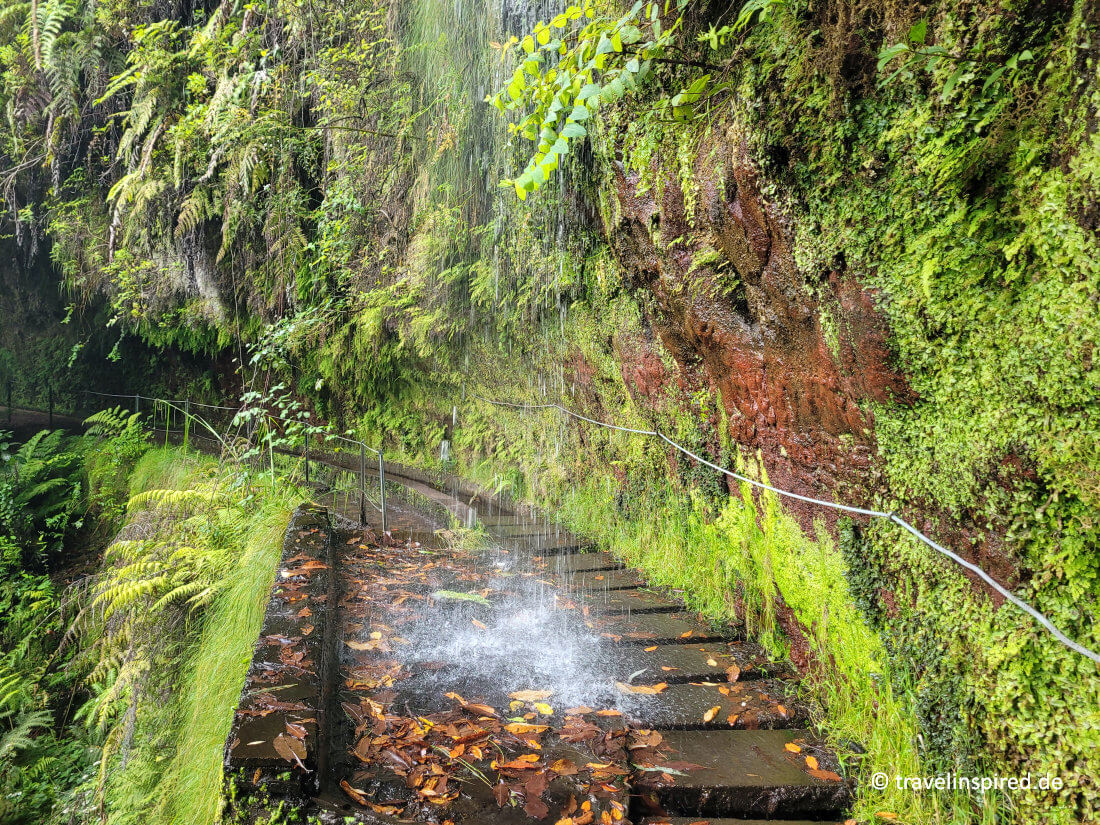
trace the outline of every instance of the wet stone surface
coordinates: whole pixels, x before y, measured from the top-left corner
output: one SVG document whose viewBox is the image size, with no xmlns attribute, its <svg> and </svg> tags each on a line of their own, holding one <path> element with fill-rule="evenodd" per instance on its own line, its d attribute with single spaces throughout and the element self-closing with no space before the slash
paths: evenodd
<svg viewBox="0 0 1100 825">
<path fill-rule="evenodd" d="M 850 793 L 829 754 L 813 741 L 784 669 L 770 662 L 758 646 L 739 640 L 736 626 L 711 626 L 686 610 L 675 595 L 647 588 L 639 575 L 607 553 L 575 553 L 584 542 L 557 527 L 547 529 L 497 510 L 487 527 L 490 541 L 475 546 L 458 534 L 429 531 L 409 513 L 396 537 L 356 526 L 333 529 L 315 512 L 316 523 L 297 522 L 264 629 L 229 749 L 238 781 L 253 770 L 249 787 L 296 800 L 315 794 L 297 810 L 316 812 L 322 821 L 469 823 L 696 823 L 704 816 L 829 818 L 842 811 Z M 303 664 L 295 681 L 280 682 L 279 704 L 270 707 L 259 688 L 275 661 Z M 300 563 L 303 547 L 322 565 L 302 572 Z M 288 734 L 302 734 L 291 749 L 275 744 Z M 319 608 L 330 619 L 326 625 L 311 620 Z"/>
</svg>

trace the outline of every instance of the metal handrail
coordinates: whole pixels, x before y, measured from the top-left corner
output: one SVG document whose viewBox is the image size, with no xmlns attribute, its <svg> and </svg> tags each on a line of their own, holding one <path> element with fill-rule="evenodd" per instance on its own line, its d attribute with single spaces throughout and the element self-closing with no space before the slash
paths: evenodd
<svg viewBox="0 0 1100 825">
<path fill-rule="evenodd" d="M 366 522 L 366 454 L 368 450 L 377 457 L 379 481 L 379 490 L 382 532 L 388 532 L 388 517 L 385 486 L 386 480 L 384 455 L 382 450 L 368 445 L 364 442 L 334 433 L 325 433 L 325 440 L 337 440 L 359 447 L 360 509 L 360 521 Z M 191 418 L 202 421 L 189 411 L 192 405 L 209 409 L 238 413 L 242 412 L 246 407 L 231 407 L 220 405 L 213 405 L 187 399 L 166 399 L 135 394 L 121 394 L 84 390 L 88 394 L 104 398 L 111 398 L 133 402 L 136 412 L 140 412 L 141 400 L 151 401 L 154 406 L 154 430 L 156 405 L 165 404 Z M 310 469 L 309 429 L 304 432 L 303 449 L 300 457 L 304 460 L 305 483 L 309 485 Z M 286 423 L 303 424 L 308 422 L 279 416 L 263 411 L 263 415 L 270 420 Z M 167 431 L 167 420 L 164 427 Z"/>
<path fill-rule="evenodd" d="M 542 404 L 519 404 L 474 396 L 486 403 L 523 410 L 556 409 L 576 419 L 609 429 L 640 435 L 658 437 L 675 449 L 698 462 L 730 477 L 758 488 L 765 489 L 780 495 L 812 504 L 837 510 L 891 521 L 925 544 L 977 576 L 1008 601 L 1033 618 L 1063 645 L 1095 662 L 1100 663 L 1100 654 L 1073 640 L 1055 626 L 1051 620 L 1003 586 L 981 568 L 941 545 L 902 519 L 895 513 L 857 507 L 806 496 L 776 487 L 719 466 L 701 457 L 669 438 L 658 430 L 647 430 L 623 427 L 584 416 L 556 403 Z"/>
</svg>

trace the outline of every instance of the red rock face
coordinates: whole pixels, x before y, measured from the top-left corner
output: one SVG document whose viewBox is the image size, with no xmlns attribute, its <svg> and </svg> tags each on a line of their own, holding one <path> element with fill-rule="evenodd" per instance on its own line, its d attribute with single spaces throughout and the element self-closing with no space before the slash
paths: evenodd
<svg viewBox="0 0 1100 825">
<path fill-rule="evenodd" d="M 911 399 L 906 382 L 892 367 L 884 323 L 875 306 L 875 295 L 842 269 L 814 276 L 798 271 L 782 216 L 762 197 L 754 169 L 743 145 L 723 143 L 701 148 L 695 169 L 701 185 L 690 214 L 677 180 L 665 178 L 659 195 L 638 192 L 638 176 L 617 170 L 618 209 L 615 224 L 605 227 L 613 251 L 636 288 L 649 291 L 656 309 L 647 320 L 679 366 L 679 376 L 668 376 L 659 358 L 640 344 L 622 348 L 623 378 L 642 404 L 672 381 L 683 390 L 706 388 L 723 404 L 733 438 L 750 451 L 760 450 L 772 482 L 795 492 L 860 502 L 874 483 L 870 463 L 875 450 L 874 425 L 868 402 Z M 825 511 L 792 507 L 805 526 Z"/>
</svg>

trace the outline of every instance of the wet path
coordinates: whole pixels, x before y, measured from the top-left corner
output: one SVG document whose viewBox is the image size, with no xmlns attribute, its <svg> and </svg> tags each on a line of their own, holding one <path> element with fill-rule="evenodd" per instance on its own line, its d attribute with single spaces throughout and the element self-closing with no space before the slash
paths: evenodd
<svg viewBox="0 0 1100 825">
<path fill-rule="evenodd" d="M 315 646 L 314 698 L 272 720 L 263 707 L 249 724 L 266 726 L 264 734 L 238 731 L 228 750 L 231 767 L 247 736 L 258 754 L 266 737 L 286 734 L 277 766 L 298 773 L 322 818 L 354 817 L 367 822 L 425 821 L 439 823 L 690 823 L 733 819 L 838 821 L 850 794 L 832 755 L 815 740 L 788 674 L 730 626 L 712 627 L 687 610 L 673 595 L 648 589 L 640 576 L 606 553 L 585 552 L 581 539 L 544 522 L 429 488 L 416 490 L 465 522 L 476 505 L 489 540 L 436 532 L 416 508 L 398 508 L 388 537 L 360 525 L 310 527 L 325 535 L 325 570 L 303 571 L 300 557 L 285 574 L 322 598 L 318 607 L 287 605 L 288 626 L 278 632 L 292 645 Z M 317 610 L 328 612 L 325 639 L 311 643 Z M 298 744 L 307 756 L 292 767 Z M 257 766 L 253 784 L 265 786 Z M 303 542 L 316 535 L 299 529 Z"/>
</svg>

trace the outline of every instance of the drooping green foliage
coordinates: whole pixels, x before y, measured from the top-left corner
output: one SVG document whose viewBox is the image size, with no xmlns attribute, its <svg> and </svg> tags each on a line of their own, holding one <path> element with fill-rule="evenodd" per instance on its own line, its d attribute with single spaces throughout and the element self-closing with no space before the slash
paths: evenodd
<svg viewBox="0 0 1100 825">
<path fill-rule="evenodd" d="M 821 600 L 799 599 L 790 582 L 803 558 L 765 552 L 745 507 L 687 509 L 686 500 L 725 501 L 723 483 L 708 471 L 656 458 L 630 439 L 606 443 L 558 422 L 537 433 L 476 406 L 475 395 L 565 402 L 664 430 L 727 467 L 746 456 L 725 436 L 724 401 L 707 387 L 666 382 L 649 398 L 631 398 L 641 345 L 657 355 L 640 367 L 678 377 L 678 340 L 654 341 L 650 272 L 623 271 L 604 241 L 661 237 L 656 225 L 620 225 L 623 183 L 665 205 L 681 196 L 689 235 L 703 189 L 737 193 L 706 160 L 716 143 L 740 145 L 790 234 L 800 272 L 791 290 L 827 297 L 830 274 L 864 285 L 887 322 L 892 358 L 914 392 L 912 402 L 874 405 L 878 451 L 864 492 L 887 510 L 908 504 L 928 530 L 963 552 L 974 552 L 1074 637 L 1096 648 L 1098 586 L 1097 293 L 1098 94 L 1094 3 L 895 4 L 757 0 L 744 4 L 563 4 L 538 23 L 534 7 L 424 0 L 188 5 L 170 16 L 154 5 L 117 0 L 110 3 L 7 3 L 3 13 L 4 188 L 23 247 L 45 242 L 78 308 L 106 300 L 114 327 L 162 349 L 237 355 L 252 401 L 300 403 L 392 451 L 423 459 L 449 436 L 466 465 L 569 504 L 569 479 L 585 478 L 588 510 L 615 525 L 613 536 L 696 558 L 673 533 L 681 528 L 736 578 L 672 577 L 715 611 L 720 587 L 732 586 L 768 632 L 777 592 L 806 626 L 822 621 Z M 852 528 L 815 558 L 842 575 L 888 658 L 892 697 L 907 697 L 907 712 L 837 716 L 837 736 L 868 737 L 879 765 L 919 758 L 924 769 L 1062 770 L 1073 777 L 1063 795 L 1018 798 L 1020 822 L 1095 819 L 1096 671 L 889 527 Z M 744 279 L 717 250 L 699 257 L 683 288 L 735 296 Z M 931 821 L 972 820 L 967 803 L 933 797 L 904 813 Z M 834 359 L 850 329 L 824 298 L 817 322 Z M 863 654 L 825 635 L 822 644 L 842 672 Z M 878 663 L 857 674 L 871 708 Z M 918 746 L 891 744 L 919 729 Z"/>
</svg>

